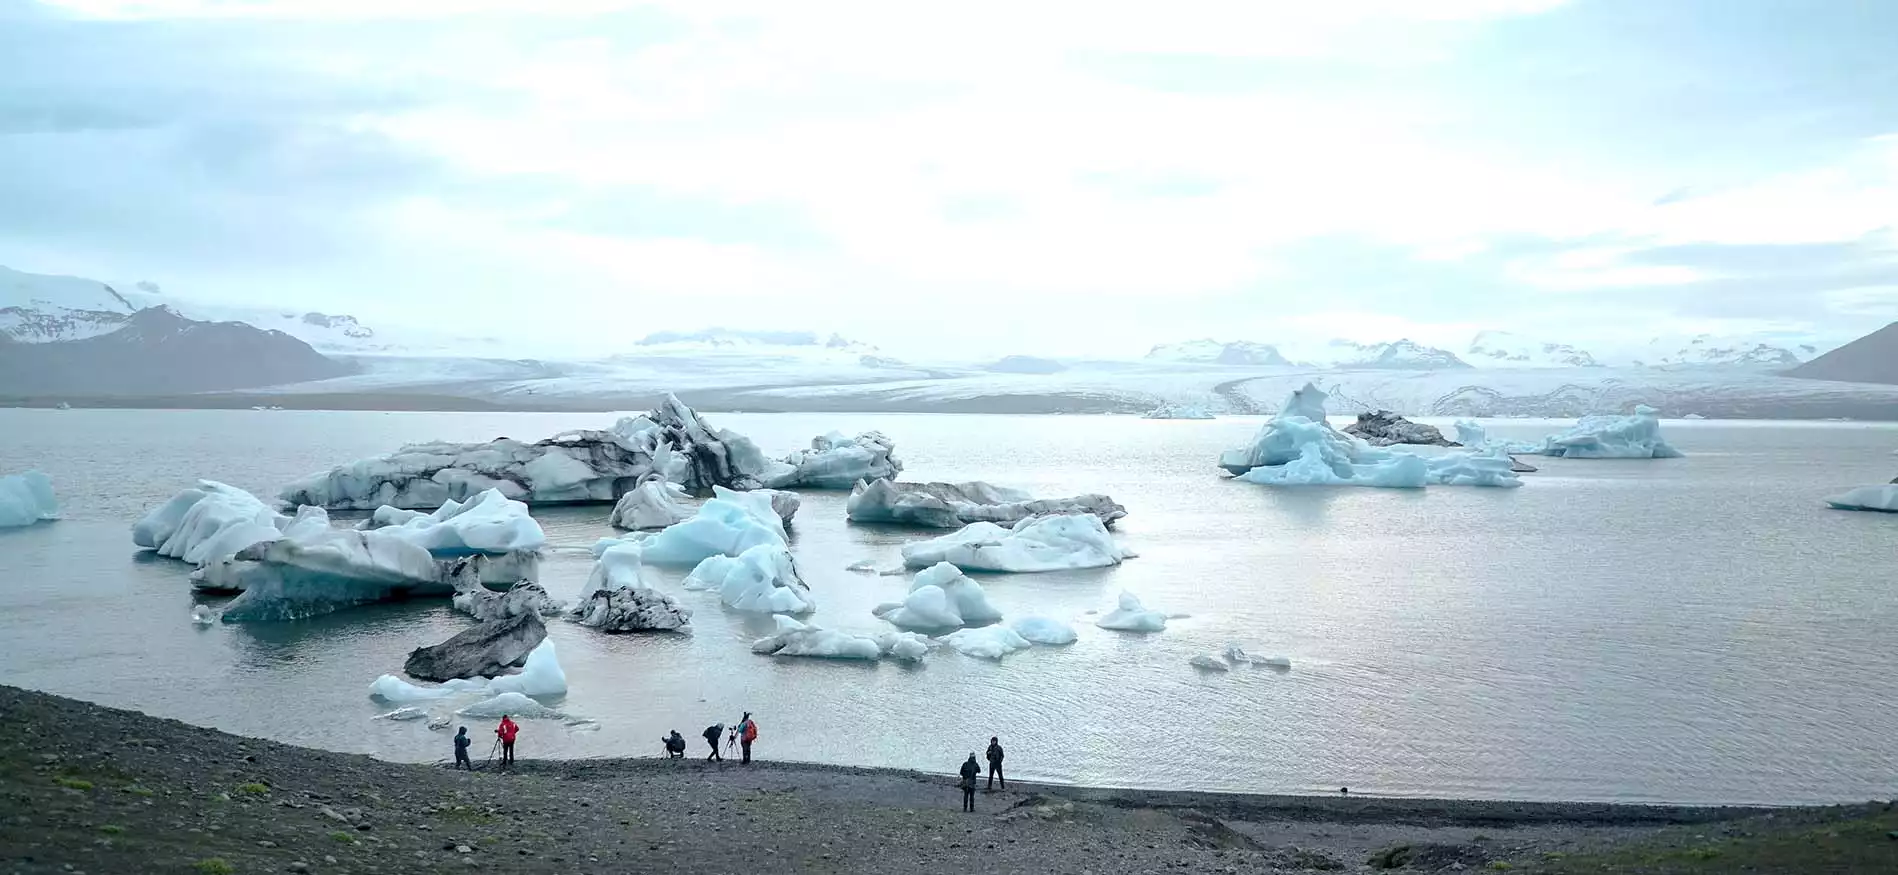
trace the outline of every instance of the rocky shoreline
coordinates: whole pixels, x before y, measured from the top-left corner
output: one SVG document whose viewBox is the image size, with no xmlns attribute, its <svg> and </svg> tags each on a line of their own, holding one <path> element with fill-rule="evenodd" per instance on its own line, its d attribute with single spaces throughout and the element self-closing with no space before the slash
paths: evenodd
<svg viewBox="0 0 1898 875">
<path fill-rule="evenodd" d="M 512 774 L 393 763 L 253 739 L 12 687 L 0 687 L 0 869 L 17 873 L 195 873 L 676 872 L 1214 872 L 1570 870 L 1563 862 L 1635 848 L 1681 849 L 1868 817 L 1868 808 L 1711 808 L 1334 797 L 1285 797 L 1017 785 L 980 796 L 975 814 L 961 814 L 952 779 L 924 773 L 777 763 L 705 763 L 696 758 L 520 762 Z M 486 752 L 487 721 L 469 721 L 477 758 Z M 1676 871 L 1637 865 L 1608 871 Z"/>
</svg>

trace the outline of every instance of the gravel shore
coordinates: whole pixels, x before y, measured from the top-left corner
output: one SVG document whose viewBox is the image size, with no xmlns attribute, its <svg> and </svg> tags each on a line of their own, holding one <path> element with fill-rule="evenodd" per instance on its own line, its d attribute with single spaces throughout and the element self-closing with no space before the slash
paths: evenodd
<svg viewBox="0 0 1898 875">
<path fill-rule="evenodd" d="M 288 746 L 10 687 L 0 687 L 0 871 L 20 873 L 418 873 L 486 871 L 531 873 L 998 872 L 1062 873 L 1368 871 L 1394 864 L 1411 871 L 1534 869 L 1537 863 L 1667 840 L 1672 836 L 1745 836 L 1767 824 L 1808 824 L 1853 815 L 1852 809 L 1764 810 L 1229 795 L 1024 786 L 978 795 L 977 813 L 962 814 L 952 778 L 915 773 L 759 762 L 749 766 L 664 759 L 538 761 L 523 757 L 512 773 L 455 771 Z M 490 721 L 468 721 L 484 755 Z M 522 755 L 531 757 L 531 731 L 524 735 Z"/>
</svg>

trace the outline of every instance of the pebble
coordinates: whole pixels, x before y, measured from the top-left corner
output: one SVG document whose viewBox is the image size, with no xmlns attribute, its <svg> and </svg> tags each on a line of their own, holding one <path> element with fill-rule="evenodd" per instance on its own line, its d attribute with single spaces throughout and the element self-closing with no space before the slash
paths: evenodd
<svg viewBox="0 0 1898 875">
<path fill-rule="evenodd" d="M 464 854 L 472 853 L 473 848 L 467 845 L 456 845 L 454 849 L 457 853 Z"/>
<path fill-rule="evenodd" d="M 308 872 L 310 868 L 309 864 L 301 861 L 289 863 L 288 870 L 292 872 Z"/>
<path fill-rule="evenodd" d="M 325 864 L 333 865 L 337 863 L 337 858 L 332 855 L 325 855 L 324 860 Z"/>
<path fill-rule="evenodd" d="M 268 840 L 261 840 L 256 843 L 260 848 L 274 848 L 278 846 L 275 842 Z"/>
</svg>

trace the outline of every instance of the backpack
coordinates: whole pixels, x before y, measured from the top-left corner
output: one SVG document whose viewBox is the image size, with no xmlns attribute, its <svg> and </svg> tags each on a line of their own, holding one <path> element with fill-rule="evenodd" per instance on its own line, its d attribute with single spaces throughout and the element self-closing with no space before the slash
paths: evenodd
<svg viewBox="0 0 1898 875">
<path fill-rule="evenodd" d="M 709 742 L 716 743 L 719 737 L 724 731 L 724 724 L 715 724 L 710 726 L 701 734 Z"/>
<path fill-rule="evenodd" d="M 755 741 L 759 734 L 755 721 L 748 720 L 744 723 L 742 735 L 742 740 L 746 742 L 751 742 Z"/>
</svg>

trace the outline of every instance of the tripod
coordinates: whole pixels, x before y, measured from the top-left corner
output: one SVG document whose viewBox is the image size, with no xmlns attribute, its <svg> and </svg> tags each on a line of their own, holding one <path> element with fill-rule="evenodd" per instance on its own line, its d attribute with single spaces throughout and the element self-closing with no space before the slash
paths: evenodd
<svg viewBox="0 0 1898 875">
<path fill-rule="evenodd" d="M 494 759 L 500 747 L 500 741 L 497 737 L 491 746 L 491 750 L 484 763 L 483 770 L 491 770 Z"/>
</svg>

